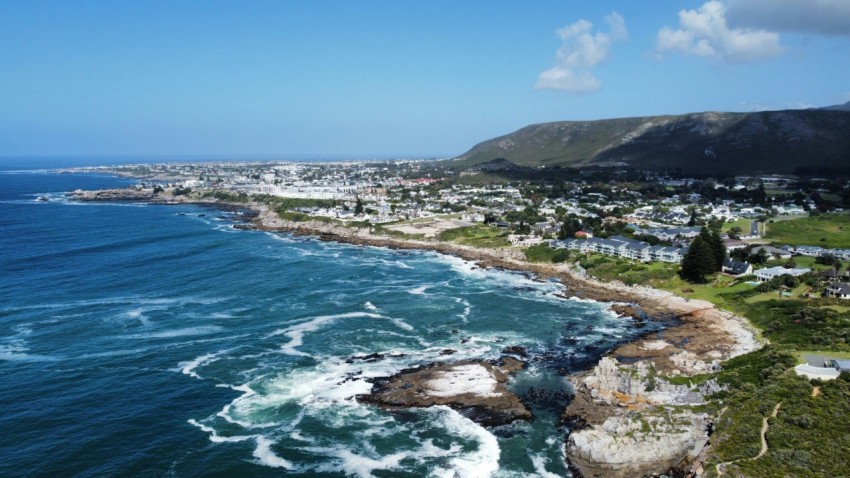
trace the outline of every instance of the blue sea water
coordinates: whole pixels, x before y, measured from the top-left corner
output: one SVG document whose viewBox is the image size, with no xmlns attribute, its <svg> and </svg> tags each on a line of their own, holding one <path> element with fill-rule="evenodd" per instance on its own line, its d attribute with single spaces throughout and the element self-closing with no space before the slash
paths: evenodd
<svg viewBox="0 0 850 478">
<path fill-rule="evenodd" d="M 458 259 L 427 252 L 410 252 L 335 244 L 287 235 L 233 229 L 239 214 L 192 206 L 72 203 L 64 198 L 65 191 L 125 186 L 129 181 L 107 176 L 0 171 L 0 439 L 0 476 L 568 476 L 562 447 L 568 431 L 558 420 L 568 386 L 563 374 L 585 368 L 613 346 L 647 331 L 607 312 L 604 304 L 560 298 L 566 291 L 557 283 L 536 281 L 522 274 L 479 269 Z M 392 412 L 356 402 L 355 395 L 370 391 L 369 378 L 388 376 L 400 370 L 437 361 L 499 357 L 501 349 L 514 344 L 529 348 L 530 366 L 511 380 L 510 388 L 530 400 L 535 420 L 486 429 L 445 406 Z M 382 353 L 386 358 L 368 363 L 351 356 Z M 440 355 L 445 348 L 457 351 L 451 356 Z"/>
</svg>

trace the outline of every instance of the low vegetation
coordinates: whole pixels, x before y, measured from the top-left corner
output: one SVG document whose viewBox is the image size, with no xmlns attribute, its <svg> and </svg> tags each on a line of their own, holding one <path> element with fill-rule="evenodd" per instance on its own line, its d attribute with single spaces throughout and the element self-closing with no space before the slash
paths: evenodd
<svg viewBox="0 0 850 478">
<path fill-rule="evenodd" d="M 825 214 L 784 221 L 771 222 L 767 224 L 766 238 L 777 244 L 800 245 L 815 245 L 828 248 L 843 247 L 850 247 L 850 214 L 844 213 L 836 213 L 832 214 Z"/>
<path fill-rule="evenodd" d="M 476 225 L 474 226 L 462 227 L 448 230 L 443 232 L 438 235 L 438 239 L 443 241 L 452 242 L 478 247 L 485 247 L 487 248 L 511 246 L 506 237 L 507 233 L 495 228 L 483 225 Z"/>
</svg>

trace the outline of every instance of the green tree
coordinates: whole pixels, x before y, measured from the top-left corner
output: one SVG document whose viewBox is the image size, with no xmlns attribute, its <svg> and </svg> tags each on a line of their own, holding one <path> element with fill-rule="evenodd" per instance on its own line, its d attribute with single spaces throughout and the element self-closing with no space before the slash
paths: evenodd
<svg viewBox="0 0 850 478">
<path fill-rule="evenodd" d="M 698 237 L 702 238 L 703 241 L 709 245 L 712 251 L 714 272 L 719 272 L 722 268 L 723 263 L 727 256 L 725 245 L 717 232 L 708 227 L 703 227 Z"/>
<path fill-rule="evenodd" d="M 358 197 L 357 196 L 356 203 L 354 210 L 354 215 L 359 215 L 363 214 L 364 210 L 364 208 L 362 200 Z"/>
<path fill-rule="evenodd" d="M 558 239 L 564 239 L 573 238 L 577 232 L 581 230 L 582 225 L 577 216 L 570 214 L 564 221 L 558 233 Z"/>
<path fill-rule="evenodd" d="M 696 213 L 696 208 L 691 208 L 690 213 L 689 222 L 688 220 L 687 226 L 692 227 L 696 225 L 698 220 L 697 211 Z"/>
<path fill-rule="evenodd" d="M 707 281 L 707 277 L 717 272 L 715 265 L 715 254 L 710 244 L 701 236 L 697 236 L 690 245 L 688 252 L 682 260 L 681 269 L 681 277 L 687 281 L 697 283 L 703 283 Z"/>
</svg>

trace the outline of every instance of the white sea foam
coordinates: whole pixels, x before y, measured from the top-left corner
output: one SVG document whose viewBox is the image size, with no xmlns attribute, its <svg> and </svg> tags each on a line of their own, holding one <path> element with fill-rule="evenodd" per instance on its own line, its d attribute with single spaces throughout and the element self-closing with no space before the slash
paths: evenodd
<svg viewBox="0 0 850 478">
<path fill-rule="evenodd" d="M 411 456 L 410 452 L 400 452 L 383 456 L 377 455 L 373 458 L 362 454 L 358 454 L 351 451 L 346 447 L 333 448 L 327 447 L 308 447 L 304 450 L 314 453 L 316 453 L 335 458 L 339 463 L 339 467 L 347 476 L 355 476 L 363 478 L 370 478 L 374 476 L 372 472 L 376 470 L 392 470 L 399 469 L 402 460 Z"/>
<path fill-rule="evenodd" d="M 530 455 L 531 460 L 537 475 L 543 478 L 559 478 L 559 475 L 553 473 L 546 470 L 546 464 L 550 461 L 544 456 L 539 454 Z"/>
<path fill-rule="evenodd" d="M 209 441 L 216 443 L 236 443 L 250 440 L 254 440 L 257 445 L 252 455 L 257 459 L 257 463 L 264 466 L 279 468 L 293 469 L 296 467 L 290 462 L 277 455 L 271 450 L 271 445 L 275 443 L 270 439 L 262 435 L 248 435 L 222 436 L 212 427 L 208 426 L 193 419 L 189 419 L 187 422 L 196 427 L 209 434 Z"/>
<path fill-rule="evenodd" d="M 363 312 L 351 312 L 340 314 L 314 317 L 310 320 L 284 329 L 279 329 L 271 333 L 269 336 L 284 335 L 290 338 L 289 342 L 281 346 L 281 350 L 288 355 L 309 356 L 309 354 L 297 350 L 303 343 L 303 338 L 306 333 L 317 331 L 325 325 L 329 324 L 339 319 L 356 318 L 386 318 L 378 314 Z"/>
<path fill-rule="evenodd" d="M 623 332 L 622 328 L 610 327 L 594 327 L 593 330 L 594 332 L 606 335 L 612 335 L 618 338 Z"/>
<path fill-rule="evenodd" d="M 375 305 L 368 301 L 364 303 L 363 306 L 365 309 L 373 311 L 377 311 L 378 309 Z"/>
<path fill-rule="evenodd" d="M 389 319 L 399 328 L 408 331 L 413 331 L 414 327 L 403 320 L 394 318 L 391 318 L 393 319 Z"/>
<path fill-rule="evenodd" d="M 184 375 L 188 375 L 197 379 L 203 379 L 194 371 L 199 367 L 206 365 L 219 359 L 219 356 L 226 351 L 220 351 L 213 353 L 207 354 L 197 357 L 192 360 L 178 363 L 180 370 Z"/>
<path fill-rule="evenodd" d="M 53 356 L 25 353 L 29 349 L 24 346 L 12 344 L 7 345 L 0 345 L 0 360 L 14 362 L 36 362 L 57 361 L 61 358 Z"/>
<path fill-rule="evenodd" d="M 424 285 L 408 290 L 408 293 L 415 295 L 426 295 L 426 293 L 427 289 L 431 287 L 431 285 Z"/>
<path fill-rule="evenodd" d="M 259 464 L 270 467 L 278 468 L 293 469 L 294 465 L 289 461 L 282 458 L 273 452 L 270 447 L 275 442 L 261 435 L 254 437 L 257 445 L 252 455 L 258 459 Z"/>
<path fill-rule="evenodd" d="M 118 297 L 102 299 L 88 299 L 76 301 L 66 302 L 43 303 L 34 305 L 4 308 L 0 309 L 0 313 L 8 313 L 29 310 L 54 309 L 76 309 L 82 307 L 92 306 L 127 305 L 143 306 L 174 305 L 180 306 L 196 304 L 209 305 L 228 300 L 230 298 L 205 298 L 192 296 L 188 297 L 166 298 L 147 298 L 135 296 L 129 296 L 127 297 Z"/>
<path fill-rule="evenodd" d="M 220 326 L 212 325 L 207 325 L 203 326 L 200 326 L 154 332 L 139 334 L 135 334 L 123 336 L 123 338 L 134 339 L 149 339 L 172 338 L 191 336 L 206 335 L 215 333 L 224 329 Z"/>
<path fill-rule="evenodd" d="M 445 406 L 430 407 L 435 411 L 445 428 L 456 435 L 476 440 L 478 444 L 478 449 L 472 452 L 466 452 L 454 457 L 449 460 L 449 465 L 447 469 L 436 470 L 439 476 L 464 478 L 481 477 L 487 477 L 498 471 L 499 467 L 498 463 L 500 455 L 500 449 L 496 437 L 484 428 L 457 412 Z"/>
<path fill-rule="evenodd" d="M 467 322 L 469 316 L 471 312 L 472 306 L 468 301 L 462 298 L 456 298 L 455 301 L 460 304 L 464 305 L 464 310 L 459 314 L 459 318 L 464 322 Z"/>
</svg>

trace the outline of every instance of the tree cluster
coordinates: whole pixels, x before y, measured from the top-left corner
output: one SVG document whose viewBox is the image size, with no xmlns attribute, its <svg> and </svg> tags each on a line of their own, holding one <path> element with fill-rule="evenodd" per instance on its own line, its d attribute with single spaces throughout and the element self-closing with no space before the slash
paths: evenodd
<svg viewBox="0 0 850 478">
<path fill-rule="evenodd" d="M 687 253 L 682 261 L 681 268 L 681 276 L 683 279 L 693 283 L 705 283 L 708 277 L 719 272 L 722 268 L 723 263 L 726 258 L 726 250 L 722 240 L 717 232 L 706 227 L 702 229 L 700 233 L 692 242 Z"/>
</svg>

